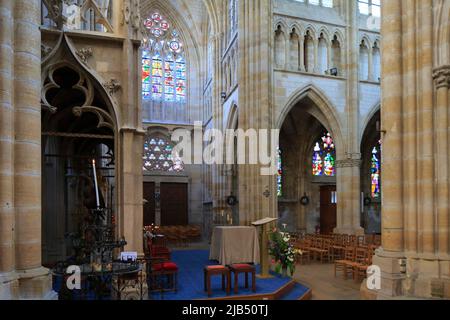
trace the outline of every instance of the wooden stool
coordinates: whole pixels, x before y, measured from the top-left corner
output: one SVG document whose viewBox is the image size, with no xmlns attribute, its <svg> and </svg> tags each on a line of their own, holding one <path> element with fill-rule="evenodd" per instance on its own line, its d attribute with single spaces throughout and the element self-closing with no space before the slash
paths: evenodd
<svg viewBox="0 0 450 320">
<path fill-rule="evenodd" d="M 227 267 L 220 265 L 216 265 L 218 266 L 206 266 L 204 269 L 204 286 L 205 292 L 206 290 L 208 294 L 208 298 L 212 294 L 211 287 L 211 276 L 216 275 L 221 275 L 222 277 L 222 290 L 225 290 L 227 295 L 230 293 L 231 281 L 230 271 Z M 225 276 L 226 278 L 226 287 L 225 284 Z"/>
<path fill-rule="evenodd" d="M 245 288 L 249 288 L 248 279 L 248 273 L 252 273 L 252 291 L 256 293 L 256 270 L 254 266 L 249 264 L 234 264 L 229 267 L 230 271 L 234 273 L 234 293 L 237 294 L 238 292 L 238 279 L 239 273 L 245 273 Z"/>
</svg>

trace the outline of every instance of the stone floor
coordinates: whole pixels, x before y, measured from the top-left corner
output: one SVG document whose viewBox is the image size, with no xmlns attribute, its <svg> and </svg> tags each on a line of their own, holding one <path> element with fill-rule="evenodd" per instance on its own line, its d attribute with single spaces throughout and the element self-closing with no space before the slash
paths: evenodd
<svg viewBox="0 0 450 320">
<path fill-rule="evenodd" d="M 361 283 L 357 283 L 353 280 L 344 280 L 340 273 L 335 279 L 334 272 L 334 264 L 321 264 L 312 262 L 311 264 L 301 265 L 297 265 L 296 270 L 294 275 L 294 279 L 307 286 L 312 289 L 312 300 L 360 300 L 360 289 Z"/>
</svg>

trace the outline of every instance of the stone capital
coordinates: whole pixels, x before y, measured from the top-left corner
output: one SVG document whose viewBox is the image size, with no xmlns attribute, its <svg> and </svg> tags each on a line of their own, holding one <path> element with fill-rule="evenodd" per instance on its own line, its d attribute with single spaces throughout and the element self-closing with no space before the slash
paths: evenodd
<svg viewBox="0 0 450 320">
<path fill-rule="evenodd" d="M 336 160 L 336 164 L 335 162 L 336 168 L 343 168 L 356 167 L 360 167 L 361 165 L 361 159 L 345 159 L 343 160 Z"/>
<path fill-rule="evenodd" d="M 450 86 L 450 65 L 446 65 L 434 69 L 433 72 L 433 78 L 437 89 L 442 88 L 449 88 Z"/>
</svg>

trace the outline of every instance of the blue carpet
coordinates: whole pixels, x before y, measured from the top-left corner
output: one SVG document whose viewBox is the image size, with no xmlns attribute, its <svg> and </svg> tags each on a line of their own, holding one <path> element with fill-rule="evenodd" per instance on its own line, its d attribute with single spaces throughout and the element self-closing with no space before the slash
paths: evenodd
<svg viewBox="0 0 450 320">
<path fill-rule="evenodd" d="M 161 298 L 161 293 L 154 293 L 151 299 L 178 300 L 185 300 L 204 299 L 208 298 L 204 288 L 203 270 L 204 266 L 218 264 L 209 260 L 209 252 L 206 250 L 182 250 L 178 251 L 173 251 L 171 260 L 179 265 L 178 284 L 178 292 L 165 292 Z M 278 275 L 268 279 L 256 279 L 256 294 L 260 294 L 272 293 L 288 283 L 291 279 L 282 277 Z M 211 277 L 212 294 L 211 298 L 215 298 L 226 297 L 226 293 L 221 288 L 221 276 L 215 276 Z M 309 289 L 297 283 L 294 289 L 285 296 L 286 300 L 295 300 L 302 296 Z M 239 278 L 239 292 L 238 296 L 255 294 L 251 290 L 251 278 L 249 275 L 249 289 L 244 289 L 245 279 L 242 273 Z M 257 266 L 257 274 L 259 271 L 259 266 Z M 231 283 L 234 284 L 233 278 Z"/>
</svg>

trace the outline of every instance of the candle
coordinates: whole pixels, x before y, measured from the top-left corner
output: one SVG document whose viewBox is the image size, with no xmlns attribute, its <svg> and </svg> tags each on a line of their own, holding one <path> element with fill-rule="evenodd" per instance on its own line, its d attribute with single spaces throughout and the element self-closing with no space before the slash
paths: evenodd
<svg viewBox="0 0 450 320">
<path fill-rule="evenodd" d="M 94 181 L 96 197 L 96 201 L 97 209 L 100 208 L 99 194 L 98 189 L 97 179 L 96 170 L 95 159 L 93 159 L 92 162 L 93 167 Z"/>
</svg>

